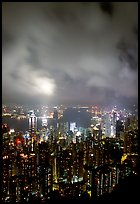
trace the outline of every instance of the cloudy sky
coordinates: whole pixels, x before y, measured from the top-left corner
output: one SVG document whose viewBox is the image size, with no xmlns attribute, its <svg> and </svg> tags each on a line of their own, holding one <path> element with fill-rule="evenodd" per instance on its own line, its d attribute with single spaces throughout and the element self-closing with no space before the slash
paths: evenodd
<svg viewBox="0 0 140 204">
<path fill-rule="evenodd" d="M 87 3 L 83 2 L 79 3 L 22 3 L 3 3 L 2 8 L 2 93 L 3 103 L 37 104 L 44 103 L 48 104 L 52 103 L 57 104 L 61 103 L 70 104 L 75 104 L 80 103 L 108 105 L 117 104 L 131 104 L 137 102 L 138 94 L 138 29 L 138 7 L 137 3 L 128 2 L 124 3 L 94 3 L 96 2 Z"/>
</svg>

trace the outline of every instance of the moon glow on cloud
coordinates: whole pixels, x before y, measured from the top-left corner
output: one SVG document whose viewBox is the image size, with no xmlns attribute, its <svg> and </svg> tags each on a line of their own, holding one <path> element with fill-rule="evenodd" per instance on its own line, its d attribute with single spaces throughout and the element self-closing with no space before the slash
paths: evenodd
<svg viewBox="0 0 140 204">
<path fill-rule="evenodd" d="M 77 103 L 102 104 L 116 104 L 137 103 L 138 95 L 138 4 L 135 2 L 118 2 L 105 4 L 98 2 L 81 2 L 61 3 L 41 2 L 3 2 L 2 7 L 2 93 L 3 103 L 9 102 L 18 103 L 60 103 L 72 104 Z"/>
</svg>

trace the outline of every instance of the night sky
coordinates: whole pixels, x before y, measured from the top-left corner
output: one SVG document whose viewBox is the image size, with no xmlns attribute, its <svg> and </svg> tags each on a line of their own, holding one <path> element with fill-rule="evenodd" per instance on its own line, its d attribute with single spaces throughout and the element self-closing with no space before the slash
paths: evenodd
<svg viewBox="0 0 140 204">
<path fill-rule="evenodd" d="M 125 105 L 137 103 L 138 93 L 138 4 L 130 2 L 105 3 L 93 2 L 87 3 L 83 2 L 75 3 L 27 3 L 22 3 L 2 3 L 2 99 L 3 103 L 40 104 L 57 104 L 61 103 L 66 104 L 85 104 L 116 105 L 121 104 Z"/>
</svg>

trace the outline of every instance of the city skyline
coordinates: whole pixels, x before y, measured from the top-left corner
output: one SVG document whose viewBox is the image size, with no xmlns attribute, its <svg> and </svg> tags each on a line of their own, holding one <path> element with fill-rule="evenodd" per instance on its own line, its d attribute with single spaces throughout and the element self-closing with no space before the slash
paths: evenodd
<svg viewBox="0 0 140 204">
<path fill-rule="evenodd" d="M 19 106 L 8 107 L 3 105 L 2 143 L 3 171 L 2 194 L 2 202 L 26 202 L 31 203 L 36 201 L 39 203 L 59 200 L 60 202 L 73 200 L 81 203 L 85 199 L 86 203 L 95 203 L 99 200 L 109 199 L 115 197 L 122 201 L 122 199 L 131 198 L 136 200 L 137 192 L 136 180 L 139 176 L 138 171 L 138 165 L 139 159 L 138 150 L 138 119 L 134 111 L 120 110 L 115 107 L 111 111 L 102 110 L 97 107 L 79 107 L 67 108 L 62 106 L 55 108 L 41 107 L 36 110 L 27 109 Z M 130 182 L 133 178 L 133 183 Z M 47 112 L 46 116 L 43 115 Z M 123 182 L 125 185 L 123 188 Z"/>
<path fill-rule="evenodd" d="M 14 3 L 3 3 L 2 8 L 2 70 L 2 97 L 3 103 L 37 104 L 41 103 L 54 104 L 64 103 L 65 104 L 98 104 L 100 105 L 137 104 L 138 96 L 138 67 L 137 63 L 138 59 L 138 40 L 137 36 L 138 30 L 138 14 L 137 10 L 138 6 L 136 2 L 102 3 L 95 2 L 89 3 L 83 3 L 81 2 L 75 3 Z"/>
</svg>

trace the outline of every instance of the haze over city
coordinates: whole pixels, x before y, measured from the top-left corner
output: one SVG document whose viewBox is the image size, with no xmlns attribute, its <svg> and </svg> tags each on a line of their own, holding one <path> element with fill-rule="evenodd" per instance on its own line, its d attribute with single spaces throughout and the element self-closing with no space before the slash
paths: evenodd
<svg viewBox="0 0 140 204">
<path fill-rule="evenodd" d="M 83 2 L 73 3 L 32 3 L 8 2 L 2 4 L 2 99 L 3 103 L 38 104 L 62 104 L 87 104 L 114 105 L 120 104 L 125 105 L 137 104 L 138 94 L 138 44 L 138 6 L 136 2 L 125 2 L 107 3 L 91 2 L 87 3 Z"/>
</svg>

